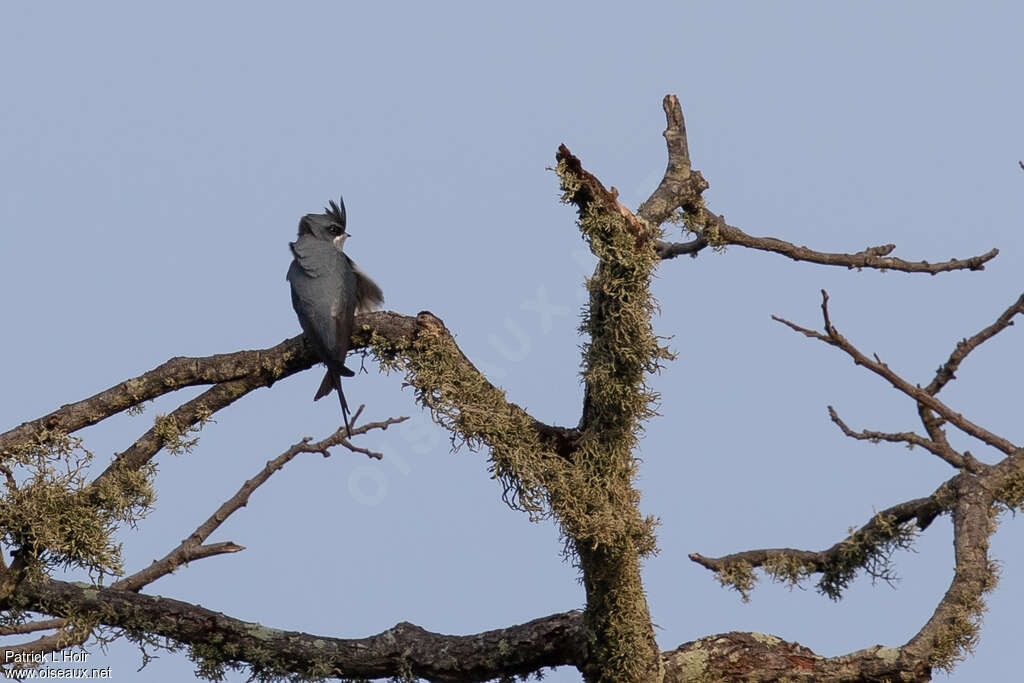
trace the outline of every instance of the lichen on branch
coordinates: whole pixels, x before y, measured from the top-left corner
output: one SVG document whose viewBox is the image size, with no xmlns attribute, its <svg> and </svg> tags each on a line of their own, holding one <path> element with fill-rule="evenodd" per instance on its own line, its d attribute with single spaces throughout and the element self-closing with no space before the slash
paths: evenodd
<svg viewBox="0 0 1024 683">
<path fill-rule="evenodd" d="M 155 498 L 151 484 L 152 468 L 119 472 L 93 490 L 88 488 L 85 477 L 94 455 L 84 448 L 80 439 L 60 431 L 45 431 L 29 442 L 12 447 L 4 452 L 6 481 L 5 491 L 0 496 L 0 534 L 5 544 L 17 549 L 27 561 L 41 568 L 62 567 L 78 567 L 100 575 L 122 573 L 120 545 L 113 540 L 113 534 L 121 524 L 132 524 L 147 513 Z"/>
<path fill-rule="evenodd" d="M 525 511 L 536 521 L 551 515 L 551 490 L 564 478 L 559 472 L 566 466 L 564 460 L 543 445 L 534 427 L 534 420 L 518 406 L 508 401 L 503 391 L 490 383 L 462 353 L 441 321 L 425 311 L 418 316 L 414 338 L 394 341 L 375 333 L 369 335 L 368 346 L 384 371 L 401 371 L 414 390 L 416 401 L 429 411 L 433 419 L 451 434 L 453 450 L 463 446 L 475 451 L 484 447 L 489 448 L 492 474 L 502 484 L 506 502 L 513 508 Z"/>
</svg>

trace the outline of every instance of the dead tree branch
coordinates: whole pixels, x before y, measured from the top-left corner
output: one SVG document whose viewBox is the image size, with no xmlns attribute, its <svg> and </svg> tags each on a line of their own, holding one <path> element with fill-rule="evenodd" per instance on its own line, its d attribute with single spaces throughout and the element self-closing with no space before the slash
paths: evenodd
<svg viewBox="0 0 1024 683">
<path fill-rule="evenodd" d="M 846 339 L 832 324 L 829 317 L 827 292 L 822 290 L 822 309 L 825 333 L 804 328 L 780 317 L 772 315 L 773 319 L 808 337 L 820 340 L 841 350 L 852 358 L 856 364 L 864 367 L 887 380 L 892 386 L 917 402 L 931 410 L 962 431 L 1007 454 L 1017 451 L 1017 446 L 1008 440 L 993 433 L 969 420 L 920 387 L 909 382 L 890 369 L 877 355 L 870 359 Z"/>
<path fill-rule="evenodd" d="M 904 443 L 910 446 L 920 446 L 942 459 L 959 470 L 966 469 L 978 474 L 986 468 L 984 464 L 957 452 L 945 439 L 937 441 L 912 432 L 889 433 L 871 430 L 854 431 L 839 417 L 833 406 L 828 406 L 828 411 L 831 419 L 845 435 L 853 439 L 874 442 L 884 441 L 896 443 Z"/>
<path fill-rule="evenodd" d="M 894 244 L 869 247 L 857 253 L 831 253 L 818 251 L 773 237 L 755 237 L 726 222 L 723 216 L 717 215 L 703 207 L 702 193 L 710 187 L 699 171 L 692 170 L 684 119 L 680 103 L 674 95 L 667 95 L 663 102 L 667 125 L 663 134 L 666 139 L 668 164 L 659 186 L 637 211 L 637 215 L 651 225 L 661 225 L 679 209 L 690 219 L 688 223 L 697 233 L 697 239 L 684 243 L 658 241 L 656 251 L 662 259 L 670 259 L 685 254 L 693 255 L 707 246 L 734 245 L 781 254 L 794 260 L 851 268 L 870 268 L 932 274 L 955 270 L 983 270 L 986 263 L 998 254 L 997 248 L 967 259 L 952 259 L 943 262 L 909 261 L 889 256 L 895 248 Z"/>
</svg>

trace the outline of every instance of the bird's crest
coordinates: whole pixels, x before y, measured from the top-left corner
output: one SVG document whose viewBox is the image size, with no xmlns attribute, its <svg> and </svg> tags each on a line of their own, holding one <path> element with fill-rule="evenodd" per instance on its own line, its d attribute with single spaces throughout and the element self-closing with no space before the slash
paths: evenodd
<svg viewBox="0 0 1024 683">
<path fill-rule="evenodd" d="M 344 228 L 346 225 L 346 212 L 344 203 L 342 197 L 339 197 L 339 203 L 336 203 L 332 200 L 329 201 L 329 206 L 324 209 L 325 214 L 334 220 Z"/>
</svg>

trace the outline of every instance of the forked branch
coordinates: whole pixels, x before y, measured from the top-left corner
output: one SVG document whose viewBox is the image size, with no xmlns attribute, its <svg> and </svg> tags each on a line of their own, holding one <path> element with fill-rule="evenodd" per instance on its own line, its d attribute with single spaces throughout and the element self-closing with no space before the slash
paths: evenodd
<svg viewBox="0 0 1024 683">
<path fill-rule="evenodd" d="M 638 216 L 653 225 L 660 225 L 681 210 L 690 229 L 696 233 L 696 239 L 688 242 L 659 241 L 655 247 L 661 259 L 670 259 L 684 254 L 694 255 L 706 247 L 733 245 L 781 254 L 794 260 L 850 268 L 869 268 L 931 274 L 956 270 L 983 270 L 986 263 L 998 254 L 997 249 L 965 259 L 952 259 L 942 262 L 910 261 L 890 256 L 896 245 L 891 244 L 869 247 L 855 253 L 838 253 L 822 252 L 772 237 L 755 237 L 726 222 L 723 216 L 715 214 L 704 207 L 702 194 L 710 186 L 699 171 L 692 170 L 684 119 L 680 103 L 674 95 L 667 95 L 663 102 L 667 125 L 663 134 L 666 140 L 668 164 L 659 186 L 637 211 Z"/>
<path fill-rule="evenodd" d="M 887 380 L 892 386 L 914 400 L 919 404 L 928 408 L 959 429 L 1008 455 L 1015 452 L 1018 447 L 1007 439 L 999 436 L 967 419 L 961 414 L 953 410 L 926 390 L 905 380 L 895 372 L 875 354 L 871 359 L 858 349 L 842 335 L 831 323 L 828 307 L 828 293 L 822 289 L 822 311 L 824 322 L 824 333 L 802 327 L 785 319 L 772 315 L 773 319 L 808 337 L 820 340 L 841 350 L 852 358 L 856 364 L 864 367 Z"/>
</svg>

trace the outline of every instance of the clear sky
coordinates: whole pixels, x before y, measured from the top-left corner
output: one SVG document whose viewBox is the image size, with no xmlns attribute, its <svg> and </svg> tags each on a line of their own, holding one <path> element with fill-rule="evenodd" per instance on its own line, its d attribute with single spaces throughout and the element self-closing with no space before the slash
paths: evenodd
<svg viewBox="0 0 1024 683">
<path fill-rule="evenodd" d="M 1022 292 L 1024 193 L 1020 28 L 1024 14 L 1015 3 L 636 3 L 404 3 L 6 3 L 0 13 L 0 287 L 3 315 L 2 428 L 6 429 L 148 370 L 171 357 L 264 348 L 299 333 L 284 278 L 298 218 L 343 192 L 348 206 L 351 256 L 383 287 L 389 309 L 410 315 L 428 309 L 444 320 L 468 356 L 540 420 L 574 426 L 580 411 L 578 308 L 590 261 L 549 167 L 562 141 L 634 209 L 656 185 L 665 167 L 661 97 L 676 92 L 686 114 L 693 164 L 709 179 L 708 206 L 745 230 L 833 252 L 895 242 L 902 257 L 934 261 L 1002 250 L 984 272 L 930 276 L 828 269 L 736 247 L 661 264 L 654 287 L 663 309 L 655 327 L 680 355 L 654 382 L 664 401 L 640 448 L 644 512 L 661 517 L 660 549 L 643 573 L 662 648 L 730 629 L 769 632 L 831 656 L 875 644 L 901 645 L 922 626 L 952 578 L 951 524 L 943 517 L 896 560 L 896 590 L 861 577 L 841 602 L 764 582 L 747 605 L 686 558 L 763 547 L 825 548 L 884 507 L 927 494 L 954 472 L 928 453 L 849 441 L 827 420 L 829 403 L 855 428 L 903 431 L 918 426 L 912 404 L 838 353 L 772 323 L 770 313 L 817 327 L 821 287 L 830 290 L 835 325 L 915 382 L 927 382 L 958 340 L 989 323 Z M 429 424 L 400 382 L 369 370 L 347 383 L 349 400 L 371 419 L 410 414 L 410 423 L 364 440 L 386 455 L 381 463 L 345 453 L 299 458 L 275 476 L 210 540 L 244 544 L 244 553 L 202 560 L 145 589 L 274 627 L 342 637 L 369 636 L 404 620 L 444 633 L 475 633 L 582 606 L 583 594 L 551 523 L 536 525 L 503 505 L 482 453 L 449 454 L 447 436 Z M 158 509 L 122 540 L 129 570 L 165 554 L 270 459 L 304 436 L 324 437 L 338 426 L 337 402 L 311 400 L 322 376 L 318 368 L 252 394 L 218 415 L 191 456 L 159 455 Z M 1010 329 L 974 355 L 943 395 L 956 409 L 1009 438 L 1021 442 L 1022 329 Z M 1004 564 L 976 654 L 949 681 L 1005 680 L 1019 665 L 1019 607 L 1024 599 L 1022 522 L 1008 518 L 994 540 L 991 553 Z M 82 433 L 103 463 L 196 389 Z M 138 651 L 120 642 L 89 662 L 112 667 L 116 680 L 177 681 L 193 670 L 183 655 L 163 654 L 140 673 Z M 578 681 L 575 670 L 560 670 L 548 680 Z"/>
</svg>

